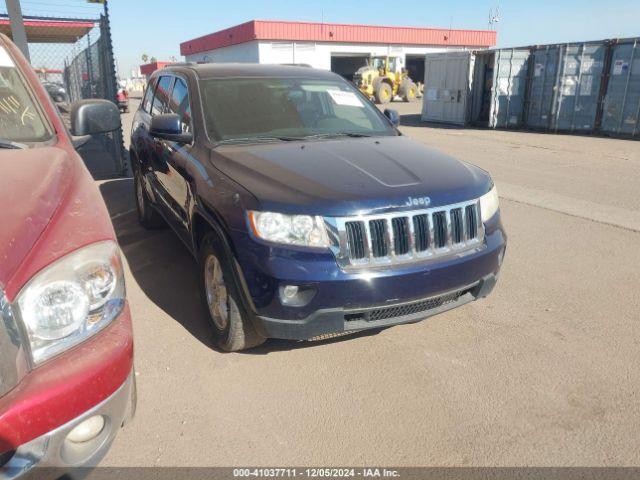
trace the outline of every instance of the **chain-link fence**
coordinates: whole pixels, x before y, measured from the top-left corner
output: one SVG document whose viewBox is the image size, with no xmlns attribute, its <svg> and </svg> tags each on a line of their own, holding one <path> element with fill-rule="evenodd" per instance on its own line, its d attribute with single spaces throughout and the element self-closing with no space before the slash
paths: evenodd
<svg viewBox="0 0 640 480">
<path fill-rule="evenodd" d="M 43 84 L 65 119 L 68 119 L 70 104 L 81 99 L 107 99 L 118 103 L 119 82 L 116 76 L 107 9 L 102 3 L 91 3 L 84 0 L 22 0 L 21 4 L 31 64 Z M 127 170 L 126 152 L 124 151 L 122 130 L 97 136 L 81 148 L 80 152 L 87 166 L 96 179 L 124 175 Z M 5 2 L 0 0 L 0 31 L 11 36 L 9 18 Z"/>
</svg>

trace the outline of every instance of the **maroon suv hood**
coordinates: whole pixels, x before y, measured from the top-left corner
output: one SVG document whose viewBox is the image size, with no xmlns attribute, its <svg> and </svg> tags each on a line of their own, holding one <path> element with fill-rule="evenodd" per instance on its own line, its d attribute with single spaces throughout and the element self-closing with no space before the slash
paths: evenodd
<svg viewBox="0 0 640 480">
<path fill-rule="evenodd" d="M 26 256 L 46 227 L 64 196 L 72 181 L 73 171 L 68 154 L 60 148 L 47 147 L 21 150 L 5 149 L 0 151 L 0 202 L 1 208 L 0 249 L 0 285 L 4 285 Z"/>
</svg>

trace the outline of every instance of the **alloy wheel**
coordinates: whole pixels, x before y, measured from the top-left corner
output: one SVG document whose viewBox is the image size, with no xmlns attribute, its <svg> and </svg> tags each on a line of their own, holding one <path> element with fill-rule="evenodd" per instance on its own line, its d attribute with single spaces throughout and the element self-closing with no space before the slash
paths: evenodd
<svg viewBox="0 0 640 480">
<path fill-rule="evenodd" d="M 228 319 L 229 315 L 228 308 L 229 301 L 227 289 L 224 281 L 221 264 L 214 255 L 210 255 L 206 258 L 204 270 L 205 292 L 210 315 L 216 327 L 221 331 L 225 330 L 228 324 Z"/>
</svg>

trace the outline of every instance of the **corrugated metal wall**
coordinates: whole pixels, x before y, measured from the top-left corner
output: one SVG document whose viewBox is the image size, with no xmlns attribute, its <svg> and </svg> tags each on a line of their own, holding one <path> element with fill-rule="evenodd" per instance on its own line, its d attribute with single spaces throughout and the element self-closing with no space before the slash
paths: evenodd
<svg viewBox="0 0 640 480">
<path fill-rule="evenodd" d="M 595 129 L 596 116 L 598 107 L 600 87 L 607 45 L 601 44 L 584 44 L 564 46 L 564 56 L 562 57 L 561 72 L 557 93 L 556 111 L 555 120 L 553 126 L 556 130 L 589 132 Z"/>
<path fill-rule="evenodd" d="M 529 106 L 525 125 L 530 128 L 534 128 L 557 131 L 578 131 L 587 132 L 595 130 L 596 118 L 604 63 L 607 47 L 604 42 L 596 43 L 566 44 L 532 48 L 533 73 L 531 77 Z"/>
<path fill-rule="evenodd" d="M 532 54 L 533 68 L 530 82 L 529 99 L 526 120 L 527 127 L 545 129 L 550 127 L 550 122 L 555 94 L 555 87 L 558 80 L 558 68 L 560 53 L 560 47 L 556 45 L 552 46 L 547 46 L 533 50 Z"/>
<path fill-rule="evenodd" d="M 529 54 L 528 50 L 512 49 L 502 49 L 495 53 L 492 97 L 488 126 L 498 128 L 521 127 L 523 119 L 528 73 L 528 64 Z"/>
<path fill-rule="evenodd" d="M 602 116 L 601 131 L 618 135 L 640 135 L 640 38 L 613 45 L 608 80 L 608 86 L 605 98 Z"/>
<path fill-rule="evenodd" d="M 529 88 L 524 126 L 528 128 L 562 132 L 600 133 L 624 136 L 638 136 L 640 132 L 640 38 L 618 40 L 552 45 L 531 48 Z"/>
<path fill-rule="evenodd" d="M 494 45 L 496 40 L 496 31 L 483 31 L 448 29 L 401 27 L 342 24 L 333 24 L 292 22 L 255 21 L 255 35 L 257 39 L 278 40 L 313 41 L 357 43 L 378 43 L 420 45 L 442 45 L 459 46 Z"/>
<path fill-rule="evenodd" d="M 599 133 L 640 138 L 640 38 L 550 45 L 511 49 L 503 49 L 475 52 L 476 59 L 467 118 L 473 123 L 496 128 L 526 128 L 545 131 L 563 132 Z M 425 82 L 425 92 L 430 86 Z"/>
<path fill-rule="evenodd" d="M 324 23 L 280 21 L 269 21 L 253 20 L 246 23 L 181 43 L 180 50 L 184 56 L 255 40 L 314 42 L 368 43 L 373 44 L 439 46 L 485 48 L 496 44 L 497 32 L 490 30 L 469 30 L 434 28 L 401 27 Z"/>
</svg>

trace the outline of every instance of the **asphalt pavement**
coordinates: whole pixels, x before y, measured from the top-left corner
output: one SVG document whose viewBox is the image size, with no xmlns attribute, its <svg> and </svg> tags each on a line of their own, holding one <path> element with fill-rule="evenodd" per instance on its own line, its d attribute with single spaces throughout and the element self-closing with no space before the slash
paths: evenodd
<svg viewBox="0 0 640 480">
<path fill-rule="evenodd" d="M 134 321 L 139 402 L 136 419 L 123 430 L 101 465 L 118 466 L 343 466 L 627 466 L 640 464 L 640 203 L 640 142 L 592 137 L 426 126 L 419 122 L 419 104 L 391 104 L 402 113 L 403 133 L 490 171 L 497 183 L 509 245 L 499 283 L 490 297 L 421 322 L 319 343 L 298 343 L 274 340 L 247 352 L 228 354 L 215 350 L 199 299 L 194 260 L 169 229 L 148 232 L 137 225 L 132 183 L 129 179 L 100 182 L 127 262 L 127 289 Z M 132 114 L 123 115 L 127 137 Z"/>
</svg>

